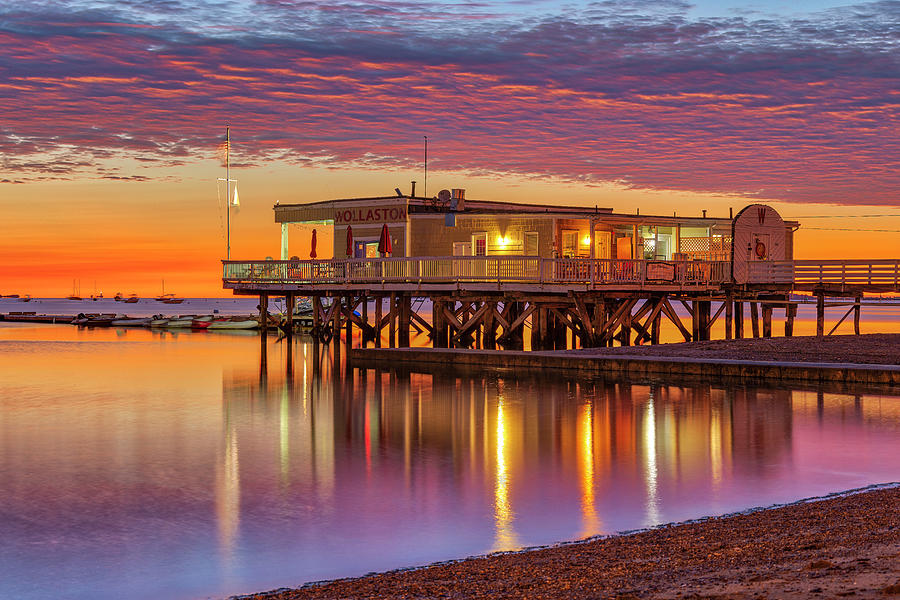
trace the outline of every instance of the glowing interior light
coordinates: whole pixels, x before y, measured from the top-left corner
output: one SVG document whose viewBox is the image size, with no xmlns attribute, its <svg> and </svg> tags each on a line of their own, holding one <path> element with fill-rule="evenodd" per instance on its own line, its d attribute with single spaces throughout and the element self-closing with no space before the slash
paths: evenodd
<svg viewBox="0 0 900 600">
<path fill-rule="evenodd" d="M 588 245 L 590 244 L 590 237 L 591 236 L 587 235 L 582 238 L 582 244 L 587 246 Z"/>
<path fill-rule="evenodd" d="M 498 239 L 498 243 L 501 245 L 507 245 L 509 242 L 509 238 L 508 238 L 504 236 L 500 236 Z"/>
</svg>

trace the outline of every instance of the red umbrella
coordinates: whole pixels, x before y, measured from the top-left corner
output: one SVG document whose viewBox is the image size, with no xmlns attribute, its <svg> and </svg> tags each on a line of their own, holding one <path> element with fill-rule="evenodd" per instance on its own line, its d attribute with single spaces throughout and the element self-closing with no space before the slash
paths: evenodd
<svg viewBox="0 0 900 600">
<path fill-rule="evenodd" d="M 352 226 L 347 226 L 346 253 L 348 257 L 353 257 L 353 239 Z"/>
<path fill-rule="evenodd" d="M 388 228 L 386 224 L 384 224 L 382 230 L 380 240 L 379 238 L 378 252 L 384 255 L 392 253 L 392 244 L 391 239 Z"/>
<path fill-rule="evenodd" d="M 316 245 L 317 247 L 317 230 L 313 228 L 312 232 L 310 258 L 313 259 L 317 258 Z"/>
</svg>

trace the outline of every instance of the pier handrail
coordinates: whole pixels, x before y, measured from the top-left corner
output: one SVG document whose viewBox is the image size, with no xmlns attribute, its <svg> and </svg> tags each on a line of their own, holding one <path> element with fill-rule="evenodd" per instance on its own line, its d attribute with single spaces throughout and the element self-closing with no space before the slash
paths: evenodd
<svg viewBox="0 0 900 600">
<path fill-rule="evenodd" d="M 557 285 L 569 284 L 590 287 L 617 285 L 638 286 L 668 286 L 688 287 L 720 284 L 730 280 L 730 261 L 685 260 L 673 261 L 567 258 L 545 258 L 530 256 L 455 256 L 451 257 L 405 257 L 302 260 L 223 261 L 223 280 L 228 283 L 333 284 L 367 284 L 400 283 L 410 284 L 473 283 Z"/>
<path fill-rule="evenodd" d="M 750 282 L 781 283 L 792 283 L 796 286 L 832 285 L 897 287 L 900 280 L 900 261 L 893 259 L 872 260 L 862 259 L 843 260 L 807 260 L 750 262 Z"/>
</svg>

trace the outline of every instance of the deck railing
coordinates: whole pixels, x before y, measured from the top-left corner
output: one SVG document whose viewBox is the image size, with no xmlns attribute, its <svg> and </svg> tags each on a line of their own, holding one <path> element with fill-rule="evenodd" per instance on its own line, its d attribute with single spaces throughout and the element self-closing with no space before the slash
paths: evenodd
<svg viewBox="0 0 900 600">
<path fill-rule="evenodd" d="M 749 274 L 751 282 L 791 283 L 797 286 L 824 285 L 868 286 L 891 286 L 895 288 L 900 284 L 900 261 L 896 260 L 797 260 L 793 261 L 769 261 L 751 262 Z"/>
<path fill-rule="evenodd" d="M 630 286 L 702 286 L 715 285 L 730 280 L 730 263 L 726 261 L 677 261 L 558 259 L 522 256 L 490 256 L 486 257 L 438 257 L 268 261 L 223 261 L 223 280 L 227 283 L 337 284 L 426 283 L 513 283 L 547 285 L 567 284 L 593 286 L 625 285 Z"/>
</svg>

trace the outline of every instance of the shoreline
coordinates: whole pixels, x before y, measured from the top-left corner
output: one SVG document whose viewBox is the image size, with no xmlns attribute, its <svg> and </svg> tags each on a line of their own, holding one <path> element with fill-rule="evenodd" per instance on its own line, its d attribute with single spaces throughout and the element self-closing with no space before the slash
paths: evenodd
<svg viewBox="0 0 900 600">
<path fill-rule="evenodd" d="M 789 338 L 758 338 L 679 343 L 641 346 L 548 351 L 520 351 L 418 348 L 359 348 L 351 350 L 350 357 L 357 366 L 404 365 L 441 365 L 445 367 L 484 370 L 503 368 L 550 371 L 575 371 L 584 374 L 605 374 L 622 377 L 683 376 L 761 381 L 770 380 L 888 385 L 900 384 L 900 334 L 865 334 L 858 336 L 801 336 Z"/>
<path fill-rule="evenodd" d="M 895 515 L 900 514 L 900 482 L 874 485 L 767 507 L 755 507 L 742 511 L 550 545 L 464 558 L 350 578 L 305 583 L 301 587 L 234 596 L 230 600 L 281 600 L 359 598 L 425 598 L 448 597 L 481 598 L 611 598 L 621 600 L 640 598 L 758 598 L 770 595 L 780 598 L 900 598 L 900 526 Z"/>
</svg>

